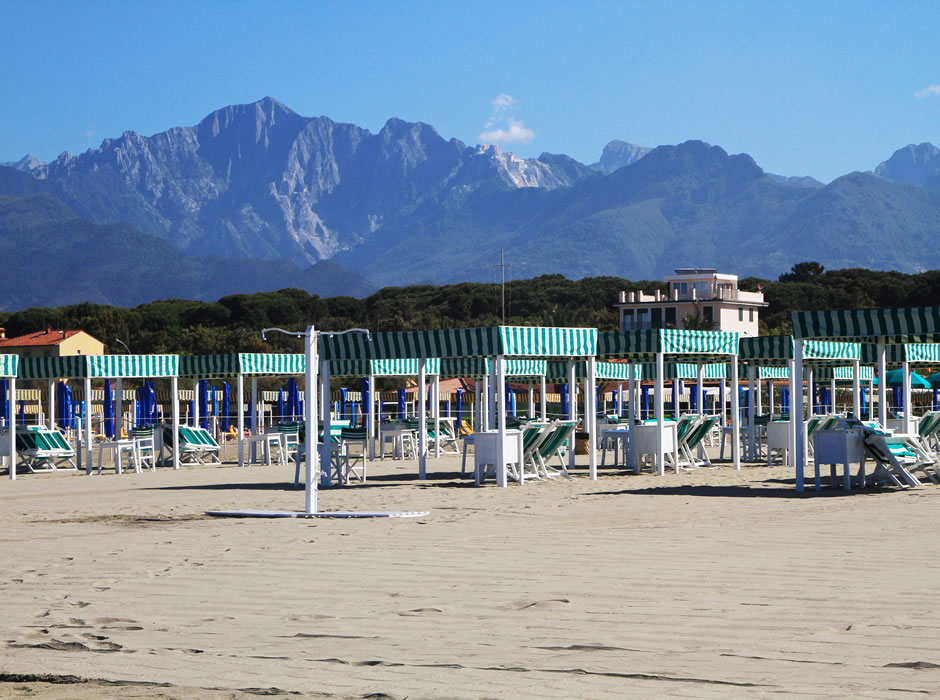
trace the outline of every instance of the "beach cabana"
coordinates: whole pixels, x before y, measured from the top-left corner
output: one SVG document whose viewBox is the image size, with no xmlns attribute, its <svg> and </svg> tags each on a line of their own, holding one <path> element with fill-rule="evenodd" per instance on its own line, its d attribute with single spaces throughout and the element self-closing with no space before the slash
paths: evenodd
<svg viewBox="0 0 940 700">
<path fill-rule="evenodd" d="M 16 477 L 16 443 L 15 439 L 16 423 L 15 409 L 16 399 L 16 381 L 19 356 L 12 354 L 0 354 L 0 378 L 5 381 L 5 395 L 0 398 L 0 402 L 6 409 L 0 417 L 0 423 L 5 423 L 8 433 L 4 436 L 6 444 L 0 444 L 0 456 L 5 455 L 9 461 L 9 478 L 14 481 Z"/>
<path fill-rule="evenodd" d="M 606 360 L 613 359 L 623 359 L 638 363 L 646 363 L 653 359 L 655 366 L 654 388 L 655 394 L 655 405 L 654 412 L 658 430 L 656 445 L 656 462 L 660 476 L 664 474 L 664 404 L 663 385 L 667 358 L 674 363 L 691 363 L 695 365 L 699 391 L 704 377 L 703 366 L 715 362 L 731 363 L 729 376 L 738 377 L 738 333 L 721 331 L 699 331 L 668 329 L 643 330 L 603 332 L 598 335 L 598 358 Z M 738 415 L 738 394 L 732 391 L 732 458 L 735 469 L 740 469 L 740 431 Z M 631 396 L 629 411 L 631 428 L 635 422 L 634 390 L 634 374 L 628 369 L 629 392 Z"/>
<path fill-rule="evenodd" d="M 172 421 L 174 432 L 174 468 L 179 468 L 178 446 L 179 409 L 177 400 L 179 359 L 178 355 L 74 355 L 74 356 L 22 358 L 19 364 L 18 378 L 25 380 L 45 380 L 49 386 L 49 428 L 53 430 L 55 413 L 53 383 L 58 379 L 83 379 L 86 408 L 78 453 L 80 461 L 84 457 L 86 474 L 90 474 L 92 457 L 91 412 L 92 380 L 116 379 L 114 410 L 116 415 L 121 416 L 122 379 L 147 379 L 166 378 L 170 380 L 172 401 Z M 116 432 L 120 436 L 120 427 Z"/>
<path fill-rule="evenodd" d="M 919 358 L 918 348 L 940 342 L 940 306 L 907 308 L 811 311 L 798 311 L 791 314 L 795 344 L 795 375 L 800 377 L 805 343 L 812 340 L 833 341 L 849 341 L 874 344 L 878 378 L 884 377 L 886 373 L 889 347 L 894 345 L 913 346 L 910 350 L 902 350 L 901 363 L 906 378 L 904 389 L 905 402 L 910 398 L 909 364 Z M 879 402 L 879 421 L 883 428 L 887 426 L 887 382 L 881 381 L 878 386 Z M 802 491 L 804 487 L 803 460 L 798 458 L 795 470 L 797 491 Z M 792 392 L 792 414 L 802 416 L 802 393 Z M 905 423 L 910 427 L 910 411 L 905 411 Z M 801 443 L 797 448 L 797 455 L 802 456 L 803 448 Z M 802 441 L 802 436 L 798 431 L 798 440 Z"/>
<path fill-rule="evenodd" d="M 574 371 L 574 360 L 585 359 L 588 363 L 589 385 L 588 401 L 592 403 L 594 362 L 597 336 L 597 329 L 522 327 L 499 326 L 484 328 L 405 332 L 357 333 L 330 335 L 321 333 L 318 347 L 321 363 L 336 360 L 398 359 L 418 358 L 419 409 L 419 479 L 426 479 L 427 440 L 426 417 L 424 408 L 429 359 L 474 358 L 493 358 L 491 369 L 496 382 L 490 393 L 495 392 L 497 434 L 497 463 L 504 459 L 504 440 L 506 435 L 505 384 L 508 359 L 536 359 L 565 358 L 570 360 L 572 375 Z M 497 464 L 497 484 L 506 487 L 505 465 Z M 596 478 L 596 453 L 590 449 L 590 478 Z M 585 418 L 585 428 L 593 434 L 593 406 Z"/>
<path fill-rule="evenodd" d="M 257 378 L 263 376 L 279 377 L 303 375 L 305 371 L 305 358 L 303 354 L 252 353 L 230 353 L 223 354 L 183 356 L 179 357 L 179 376 L 192 378 L 195 389 L 200 379 L 236 377 L 237 387 L 238 466 L 244 466 L 244 434 L 245 426 L 244 403 L 244 378 L 248 375 L 251 379 L 251 400 L 249 411 L 253 428 L 258 429 L 257 405 L 258 401 Z M 174 400 L 176 395 L 174 388 Z"/>
</svg>

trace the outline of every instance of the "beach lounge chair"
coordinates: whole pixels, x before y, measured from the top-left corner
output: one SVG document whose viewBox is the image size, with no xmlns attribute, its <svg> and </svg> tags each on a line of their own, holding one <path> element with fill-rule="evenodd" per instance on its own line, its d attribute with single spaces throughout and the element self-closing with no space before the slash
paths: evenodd
<svg viewBox="0 0 940 700">
<path fill-rule="evenodd" d="M 692 451 L 697 451 L 699 447 L 703 445 L 705 439 L 718 420 L 717 416 L 710 416 L 692 425 L 679 440 L 678 444 L 680 455 L 680 466 L 691 469 L 704 467 L 714 468 L 704 448 L 701 450 L 702 458 L 697 458 Z"/>
<path fill-rule="evenodd" d="M 567 469 L 565 457 L 573 439 L 573 435 L 577 425 L 577 421 L 555 421 L 552 425 L 552 430 L 541 443 L 535 452 L 539 467 L 539 472 L 543 478 L 553 478 L 557 475 L 561 475 L 568 479 L 572 478 Z M 553 457 L 558 457 L 560 467 L 556 469 L 548 464 Z"/>
<path fill-rule="evenodd" d="M 33 426 L 24 431 L 16 431 L 16 448 L 19 459 L 18 466 L 22 466 L 30 472 L 72 470 L 76 469 L 75 460 L 75 452 L 59 431 L 46 429 L 39 426 Z"/>
<path fill-rule="evenodd" d="M 179 463 L 204 464 L 208 462 L 222 463 L 218 456 L 220 446 L 205 428 L 180 425 L 179 430 Z M 161 464 L 167 464 L 172 462 L 173 437 L 171 425 L 162 424 L 156 432 L 162 439 L 162 443 L 160 447 Z M 165 448 L 168 457 L 162 456 Z"/>
</svg>

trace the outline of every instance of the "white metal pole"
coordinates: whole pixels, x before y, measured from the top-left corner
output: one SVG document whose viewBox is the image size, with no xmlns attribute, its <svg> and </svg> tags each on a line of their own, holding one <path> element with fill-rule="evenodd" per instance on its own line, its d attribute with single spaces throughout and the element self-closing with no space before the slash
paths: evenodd
<svg viewBox="0 0 940 700">
<path fill-rule="evenodd" d="M 738 355 L 731 355 L 732 369 L 732 375 L 735 379 L 732 385 L 733 388 L 731 396 L 732 410 L 732 443 L 731 447 L 732 453 L 733 465 L 736 470 L 740 470 L 741 466 L 740 431 L 738 383 L 737 380 L 739 370 L 738 365 Z"/>
<path fill-rule="evenodd" d="M 84 382 L 84 416 L 83 431 L 85 444 L 83 446 L 87 461 L 86 466 L 86 474 L 91 474 L 92 466 L 92 451 L 91 428 L 91 377 L 85 377 Z"/>
<path fill-rule="evenodd" d="M 122 438 L 123 424 L 123 409 L 122 404 L 123 390 L 121 377 L 115 377 L 115 397 L 113 406 L 114 412 L 114 428 L 115 440 L 119 440 Z"/>
<path fill-rule="evenodd" d="M 419 480 L 426 480 L 427 441 L 426 393 L 427 389 L 426 384 L 426 358 L 420 357 L 418 364 L 418 391 L 417 406 L 419 426 L 418 444 L 419 462 Z"/>
<path fill-rule="evenodd" d="M 497 384 L 497 369 L 494 361 L 490 367 L 490 379 L 487 389 L 487 398 L 488 414 L 487 429 L 496 429 L 498 421 L 497 410 L 497 405 L 498 399 L 496 390 Z"/>
<path fill-rule="evenodd" d="M 432 381 L 433 403 L 432 408 L 434 420 L 435 447 L 434 452 L 435 458 L 439 458 L 441 453 L 440 428 L 440 379 L 439 375 L 434 375 Z"/>
<path fill-rule="evenodd" d="M 16 426 L 16 376 L 11 376 L 8 381 L 8 405 L 9 409 L 8 430 L 9 476 L 11 480 L 16 480 L 16 444 L 15 440 Z"/>
<path fill-rule="evenodd" d="M 528 389 L 528 416 L 531 420 L 535 418 L 534 391 L 534 384 L 530 382 Z"/>
<path fill-rule="evenodd" d="M 753 364 L 749 363 L 747 367 L 748 379 L 748 398 L 747 421 L 747 441 L 748 443 L 746 456 L 749 461 L 756 461 L 755 438 L 755 425 L 754 421 L 755 415 L 755 403 L 754 399 L 755 389 L 755 374 L 756 368 Z"/>
<path fill-rule="evenodd" d="M 375 413 L 376 394 L 375 385 L 375 378 L 373 374 L 368 377 L 369 398 L 366 417 L 367 423 L 367 432 L 369 439 L 369 457 L 370 461 L 375 461 L 375 440 L 376 436 Z"/>
<path fill-rule="evenodd" d="M 199 409 L 198 392 L 199 378 L 194 376 L 192 385 L 193 387 L 193 399 L 192 403 L 193 407 L 192 414 L 194 427 L 198 427 L 200 415 Z"/>
<path fill-rule="evenodd" d="M 237 396 L 236 400 L 237 410 L 237 421 L 238 435 L 237 439 L 238 451 L 238 467 L 245 467 L 244 452 L 244 378 L 242 372 L 237 375 L 236 386 Z"/>
<path fill-rule="evenodd" d="M 316 334 L 313 325 L 306 328 L 305 341 L 305 400 L 304 404 L 305 434 L 305 513 L 309 515 L 318 512 L 317 492 L 318 452 L 317 446 L 318 438 L 318 412 L 317 379 L 318 359 Z"/>
<path fill-rule="evenodd" d="M 595 386 L 596 382 L 596 360 L 595 356 L 588 356 L 587 361 L 587 371 L 585 405 L 586 426 L 588 435 L 589 474 L 591 480 L 597 480 L 596 443 L 597 433 L 596 424 L 597 414 Z"/>
<path fill-rule="evenodd" d="M 879 405 L 878 410 L 879 422 L 882 428 L 887 428 L 887 393 L 886 370 L 886 350 L 884 337 L 879 337 L 877 345 L 878 356 L 877 360 L 878 388 L 878 393 Z"/>
<path fill-rule="evenodd" d="M 543 374 L 540 378 L 540 418 L 543 422 L 547 421 L 547 392 L 546 379 Z"/>
<path fill-rule="evenodd" d="M 636 391 L 635 370 L 636 366 L 632 362 L 627 365 L 628 375 L 628 390 L 629 398 L 627 414 L 628 416 L 628 428 L 631 432 L 627 442 L 627 447 L 625 459 L 625 464 L 629 465 L 633 458 L 633 448 L 634 440 L 633 438 L 636 434 L 635 424 L 636 412 Z M 640 471 L 635 467 L 637 473 Z"/>
<path fill-rule="evenodd" d="M 496 457 L 497 463 L 496 467 L 497 487 L 507 487 L 507 478 L 505 458 L 506 418 L 505 373 L 505 358 L 502 354 L 495 358 L 494 366 L 496 374 L 496 393 L 497 397 L 496 406 L 496 411 L 498 430 Z M 518 469 L 521 484 L 523 479 L 524 464 L 519 464 Z"/>
<path fill-rule="evenodd" d="M 860 361 L 856 358 L 853 363 L 853 384 L 852 395 L 853 415 L 859 420 L 861 420 L 861 406 L 860 383 Z"/>
<path fill-rule="evenodd" d="M 47 393 L 48 411 L 49 413 L 47 421 L 49 430 L 55 430 L 55 411 L 56 407 L 55 394 L 56 382 L 53 380 L 49 380 L 48 383 Z M 11 410 L 11 423 L 15 423 L 15 410 Z M 11 399 L 11 406 L 15 407 L 15 400 Z M 15 457 L 15 453 L 12 453 Z"/>
<path fill-rule="evenodd" d="M 909 363 L 906 358 L 902 363 L 902 394 L 903 416 L 903 433 L 908 434 L 913 432 L 913 409 L 912 405 L 910 369 Z"/>
<path fill-rule="evenodd" d="M 251 434 L 255 435 L 259 434 L 259 430 L 257 404 L 257 377 L 252 375 L 250 384 L 251 388 L 251 403 L 249 409 L 249 415 L 251 419 Z M 256 461 L 257 457 L 256 452 L 258 445 L 257 441 L 251 441 L 251 460 Z"/>
<path fill-rule="evenodd" d="M 569 360 L 567 365 L 568 401 L 568 415 L 570 420 L 577 422 L 576 399 L 576 388 L 575 365 L 574 360 Z M 576 439 L 573 433 L 569 446 L 569 469 L 573 471 L 576 466 L 575 451 L 575 441 Z"/>
<path fill-rule="evenodd" d="M 170 393 L 171 399 L 171 405 L 173 444 L 173 469 L 180 469 L 179 448 L 179 427 L 180 422 L 179 405 L 178 376 L 171 376 L 171 388 Z"/>
<path fill-rule="evenodd" d="M 801 493 L 804 489 L 804 448 L 803 399 L 803 387 L 802 376 L 803 372 L 802 353 L 802 339 L 795 339 L 792 378 L 791 382 L 795 389 L 791 394 L 791 401 L 790 413 L 794 428 L 795 438 L 794 461 L 796 485 L 796 490 Z"/>
<path fill-rule="evenodd" d="M 480 379 L 474 380 L 474 432 L 479 432 L 483 430 L 483 412 L 481 400 L 481 384 L 483 383 Z"/>
<path fill-rule="evenodd" d="M 657 467 L 659 476 L 664 476 L 665 471 L 663 438 L 664 422 L 664 357 L 662 352 L 656 352 L 656 375 L 654 387 L 655 395 L 655 417 L 657 424 L 656 447 L 656 453 Z"/>
</svg>

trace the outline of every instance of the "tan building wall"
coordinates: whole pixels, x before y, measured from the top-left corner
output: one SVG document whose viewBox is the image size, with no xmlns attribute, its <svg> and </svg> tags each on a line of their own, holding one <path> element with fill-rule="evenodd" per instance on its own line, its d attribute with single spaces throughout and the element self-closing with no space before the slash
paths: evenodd
<svg viewBox="0 0 940 700">
<path fill-rule="evenodd" d="M 54 357 L 75 355 L 79 354 L 86 355 L 97 355 L 104 354 L 104 344 L 83 330 L 57 343 L 24 346 L 2 345 L 2 352 L 19 355 L 21 357 Z M 54 335 L 58 331 L 49 331 Z"/>
</svg>

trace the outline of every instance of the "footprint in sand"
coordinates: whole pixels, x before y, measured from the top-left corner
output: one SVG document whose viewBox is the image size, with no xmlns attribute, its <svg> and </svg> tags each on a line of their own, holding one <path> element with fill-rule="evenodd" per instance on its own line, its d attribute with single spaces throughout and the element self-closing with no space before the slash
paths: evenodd
<svg viewBox="0 0 940 700">
<path fill-rule="evenodd" d="M 431 613 L 442 613 L 443 611 L 438 608 L 431 607 L 427 608 L 420 608 L 402 612 L 399 612 L 398 615 L 403 616 L 417 616 L 422 614 Z"/>
<path fill-rule="evenodd" d="M 509 607 L 516 610 L 535 609 L 554 609 L 561 608 L 570 603 L 570 600 L 565 598 L 558 598 L 539 601 L 519 601 L 512 603 Z"/>
</svg>

